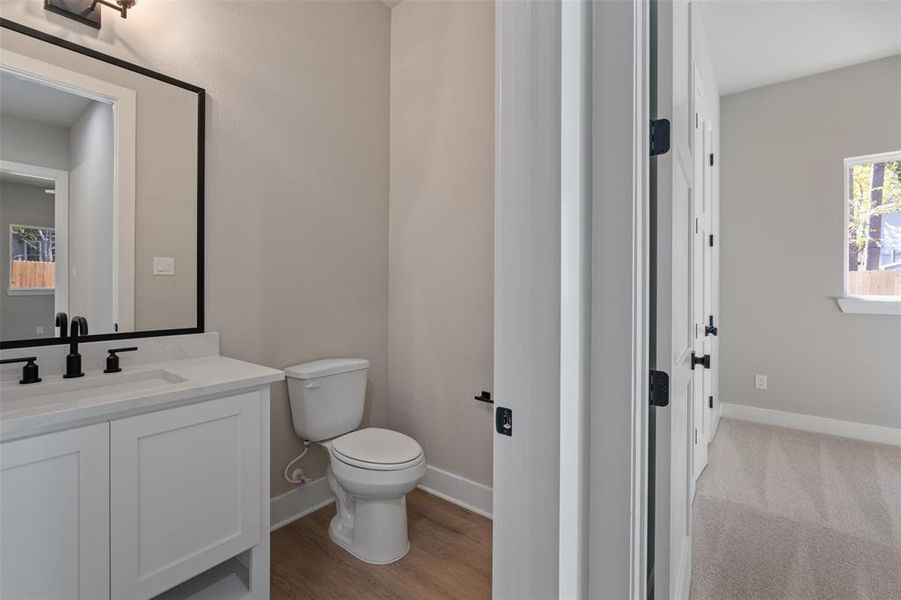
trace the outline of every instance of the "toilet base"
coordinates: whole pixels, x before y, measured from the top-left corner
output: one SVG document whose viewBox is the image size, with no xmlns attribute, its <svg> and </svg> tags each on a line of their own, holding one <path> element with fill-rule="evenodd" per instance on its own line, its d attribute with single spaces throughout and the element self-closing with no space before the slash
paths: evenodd
<svg viewBox="0 0 901 600">
<path fill-rule="evenodd" d="M 373 564 L 390 564 L 404 557 L 409 551 L 410 546 L 408 538 L 406 506 L 406 494 L 385 498 L 363 498 L 351 496 L 339 483 L 330 466 L 327 471 L 329 485 L 336 498 L 336 515 L 330 520 L 329 533 L 331 540 L 362 561 Z"/>
<path fill-rule="evenodd" d="M 354 548 L 352 538 L 352 530 L 349 537 L 346 532 L 341 531 L 339 515 L 335 515 L 332 519 L 329 526 L 329 537 L 333 542 L 358 559 L 371 564 L 375 564 L 379 565 L 390 564 L 399 560 L 405 556 L 409 552 L 410 546 L 408 541 L 402 551 L 396 558 L 384 560 L 370 558 L 360 554 Z"/>
</svg>

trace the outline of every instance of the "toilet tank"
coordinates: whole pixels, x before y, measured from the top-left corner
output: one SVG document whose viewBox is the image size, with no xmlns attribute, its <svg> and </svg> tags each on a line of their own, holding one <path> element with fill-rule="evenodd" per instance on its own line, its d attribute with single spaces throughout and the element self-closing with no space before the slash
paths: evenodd
<svg viewBox="0 0 901 600">
<path fill-rule="evenodd" d="M 332 358 L 305 363 L 286 368 L 285 372 L 294 429 L 301 438 L 316 442 L 333 438 L 357 429 L 362 420 L 369 361 L 364 359 L 348 358 Z"/>
</svg>

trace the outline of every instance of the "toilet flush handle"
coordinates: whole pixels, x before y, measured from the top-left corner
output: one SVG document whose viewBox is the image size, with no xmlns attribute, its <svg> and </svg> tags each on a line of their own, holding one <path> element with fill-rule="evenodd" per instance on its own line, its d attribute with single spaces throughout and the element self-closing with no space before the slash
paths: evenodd
<svg viewBox="0 0 901 600">
<path fill-rule="evenodd" d="M 319 380 L 315 380 L 305 384 L 305 388 L 308 389 L 317 389 L 321 387 L 321 383 Z"/>
</svg>

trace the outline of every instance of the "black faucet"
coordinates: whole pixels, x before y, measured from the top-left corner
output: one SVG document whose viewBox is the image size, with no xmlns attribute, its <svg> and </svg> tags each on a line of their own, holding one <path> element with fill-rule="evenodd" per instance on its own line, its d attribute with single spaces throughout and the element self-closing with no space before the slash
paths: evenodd
<svg viewBox="0 0 901 600">
<path fill-rule="evenodd" d="M 70 343 L 70 352 L 66 358 L 66 372 L 63 378 L 76 378 L 84 375 L 81 365 L 81 356 L 78 351 L 78 336 L 88 334 L 88 324 L 86 319 L 81 316 L 73 316 L 71 320 L 71 327 L 69 339 Z"/>
<path fill-rule="evenodd" d="M 36 362 L 37 358 L 33 356 L 31 357 L 26 357 L 6 359 L 0 360 L 0 364 L 10 364 L 22 362 L 26 363 L 23 368 L 22 377 L 20 380 L 20 384 L 36 383 L 41 381 L 39 374 L 39 368 Z"/>
<path fill-rule="evenodd" d="M 68 316 L 66 312 L 58 312 L 55 317 L 55 325 L 59 330 L 59 338 L 65 338 L 67 333 L 68 325 Z"/>
</svg>

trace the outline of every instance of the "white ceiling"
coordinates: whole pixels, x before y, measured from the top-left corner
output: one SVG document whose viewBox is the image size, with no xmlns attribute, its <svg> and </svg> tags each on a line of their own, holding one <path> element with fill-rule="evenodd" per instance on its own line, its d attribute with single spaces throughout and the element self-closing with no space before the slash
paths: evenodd
<svg viewBox="0 0 901 600">
<path fill-rule="evenodd" d="M 891 56 L 901 54 L 901 0 L 698 0 L 720 94 L 725 95 Z"/>
<path fill-rule="evenodd" d="M 94 100 L 21 78 L 4 71 L 0 73 L 0 110 L 4 114 L 61 127 L 69 127 L 81 116 L 90 103 Z"/>
</svg>

